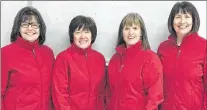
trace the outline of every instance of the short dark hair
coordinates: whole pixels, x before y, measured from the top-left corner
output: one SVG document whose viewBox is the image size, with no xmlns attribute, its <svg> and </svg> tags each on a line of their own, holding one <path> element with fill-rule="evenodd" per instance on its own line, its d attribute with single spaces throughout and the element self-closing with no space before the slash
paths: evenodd
<svg viewBox="0 0 207 110">
<path fill-rule="evenodd" d="M 126 43 L 123 38 L 123 34 L 122 32 L 125 25 L 127 25 L 132 26 L 133 24 L 138 25 L 140 26 L 142 35 L 140 40 L 142 40 L 142 45 L 144 50 L 150 49 L 150 46 L 148 40 L 147 33 L 144 22 L 141 16 L 137 13 L 130 13 L 126 15 L 122 20 L 119 27 L 118 36 L 117 46 L 122 44 L 126 44 Z"/>
<path fill-rule="evenodd" d="M 85 16 L 81 15 L 77 15 L 79 16 L 74 17 L 71 21 L 69 25 L 69 31 L 70 43 L 73 43 L 74 39 L 73 33 L 74 33 L 76 29 L 81 30 L 79 29 L 83 28 L 83 30 L 90 30 L 92 35 L 92 38 L 91 43 L 92 45 L 95 41 L 97 34 L 97 29 L 95 21 L 90 17 Z"/>
<path fill-rule="evenodd" d="M 44 21 L 39 11 L 35 8 L 30 6 L 25 6 L 27 7 L 22 8 L 17 14 L 14 20 L 14 21 L 11 34 L 10 41 L 12 42 L 16 41 L 17 38 L 20 34 L 20 26 L 22 22 L 26 21 L 31 19 L 31 16 L 35 16 L 35 17 L 40 25 L 39 30 L 40 28 L 40 35 L 38 39 L 39 39 L 39 44 L 43 44 L 45 42 L 46 26 Z"/>
<path fill-rule="evenodd" d="M 188 13 L 192 16 L 193 23 L 191 32 L 198 32 L 200 25 L 200 20 L 198 12 L 194 5 L 192 3 L 185 1 L 183 2 L 177 2 L 173 7 L 169 16 L 168 21 L 168 29 L 171 34 L 175 36 L 176 36 L 176 33 L 173 27 L 173 23 L 175 15 L 179 13 L 180 12 L 185 14 Z"/>
</svg>

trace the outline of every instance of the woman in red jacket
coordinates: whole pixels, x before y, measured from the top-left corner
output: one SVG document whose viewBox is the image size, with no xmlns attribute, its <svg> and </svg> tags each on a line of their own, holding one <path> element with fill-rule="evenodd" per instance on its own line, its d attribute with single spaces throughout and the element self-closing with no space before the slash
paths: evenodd
<svg viewBox="0 0 207 110">
<path fill-rule="evenodd" d="M 108 68 L 108 80 L 109 88 L 107 96 L 108 110 L 157 110 L 158 106 L 163 100 L 162 67 L 160 60 L 156 54 L 150 50 L 150 46 L 148 42 L 147 33 L 145 27 L 144 22 L 139 14 L 135 13 L 128 13 L 123 19 L 120 25 L 119 29 L 118 38 L 118 42 L 116 52 L 112 57 L 109 63 Z"/>
<path fill-rule="evenodd" d="M 25 7 L 20 10 L 17 14 L 15 18 L 11 34 L 11 41 L 12 43 L 2 48 L 1 49 L 2 62 L 1 67 L 1 102 L 2 110 L 51 110 L 51 78 L 52 68 L 54 60 L 54 56 L 52 50 L 48 47 L 43 44 L 45 40 L 46 27 L 44 22 L 38 10 L 32 7 Z"/>
<path fill-rule="evenodd" d="M 55 110 L 104 110 L 104 88 L 105 66 L 105 60 L 102 54 L 96 51 L 91 48 L 92 45 L 95 41 L 97 33 L 97 28 L 95 23 L 93 19 L 85 16 L 80 15 L 73 18 L 69 26 L 69 33 L 71 46 L 67 49 L 58 54 L 55 63 L 53 73 L 53 86 L 52 93 Z"/>
<path fill-rule="evenodd" d="M 165 100 L 162 105 L 162 110 L 207 110 L 206 105 L 207 100 L 205 99 L 206 93 L 206 76 L 207 72 L 206 67 L 206 55 L 207 51 L 206 47 L 207 45 L 205 39 L 199 36 L 197 32 L 198 32 L 200 23 L 199 15 L 194 5 L 189 2 L 177 2 L 173 7 L 169 16 L 168 23 L 168 28 L 170 33 L 171 33 L 167 40 L 161 43 L 158 49 L 158 53 L 162 62 L 163 66 L 164 76 L 164 95 Z"/>
</svg>

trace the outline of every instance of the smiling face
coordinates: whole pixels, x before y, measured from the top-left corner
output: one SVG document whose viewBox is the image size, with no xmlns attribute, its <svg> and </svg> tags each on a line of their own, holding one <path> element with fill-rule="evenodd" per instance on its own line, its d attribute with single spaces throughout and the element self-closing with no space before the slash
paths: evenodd
<svg viewBox="0 0 207 110">
<path fill-rule="evenodd" d="M 30 42 L 35 42 L 33 41 L 37 40 L 40 35 L 39 23 L 37 21 L 36 17 L 32 15 L 31 15 L 29 20 L 27 20 L 23 22 L 21 22 L 20 29 L 20 33 L 23 39 L 24 39 Z"/>
<path fill-rule="evenodd" d="M 83 27 L 78 30 L 78 28 L 75 30 L 73 34 L 74 40 L 75 45 L 82 49 L 84 49 L 88 48 L 91 44 L 92 34 L 90 30 L 88 29 L 83 29 Z"/>
<path fill-rule="evenodd" d="M 127 48 L 131 46 L 136 44 L 140 39 L 142 34 L 141 33 L 141 29 L 139 25 L 132 24 L 132 26 L 126 25 L 124 27 L 122 33 L 123 31 L 123 38 L 126 44 L 126 46 Z"/>
<path fill-rule="evenodd" d="M 187 35 L 190 31 L 191 33 L 193 22 L 192 16 L 188 13 L 183 14 L 185 13 L 179 13 L 175 15 L 173 22 L 173 27 L 176 33 L 176 34 L 178 37 Z"/>
</svg>

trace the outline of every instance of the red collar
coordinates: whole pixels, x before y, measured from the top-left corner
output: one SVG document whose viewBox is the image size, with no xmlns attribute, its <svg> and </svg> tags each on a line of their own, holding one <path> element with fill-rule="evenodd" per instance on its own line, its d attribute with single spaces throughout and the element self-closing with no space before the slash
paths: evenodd
<svg viewBox="0 0 207 110">
<path fill-rule="evenodd" d="M 39 46 L 38 41 L 39 43 L 39 40 L 33 41 L 35 42 L 30 42 L 24 39 L 20 36 L 18 36 L 15 42 L 13 43 L 15 43 L 21 47 L 26 49 L 29 50 L 33 50 L 33 49 L 38 47 Z"/>
<path fill-rule="evenodd" d="M 187 42 L 191 42 L 193 38 L 194 40 L 196 37 L 197 35 L 198 37 L 198 33 L 196 32 L 191 33 L 189 34 L 184 37 L 180 46 L 183 45 L 187 44 L 185 43 Z M 177 45 L 176 37 L 172 35 L 171 35 L 167 38 L 171 41 L 176 45 Z"/>
<path fill-rule="evenodd" d="M 134 45 L 130 46 L 132 47 L 126 48 L 125 44 L 123 44 L 119 45 L 116 49 L 117 53 L 123 54 L 124 53 L 133 54 L 137 52 L 137 51 L 141 51 L 142 47 L 142 41 L 141 40 L 139 41 Z"/>
<path fill-rule="evenodd" d="M 80 48 L 74 43 L 72 43 L 71 46 L 72 51 L 79 53 L 84 54 L 92 50 L 91 48 L 91 44 L 88 48 L 84 49 Z"/>
</svg>

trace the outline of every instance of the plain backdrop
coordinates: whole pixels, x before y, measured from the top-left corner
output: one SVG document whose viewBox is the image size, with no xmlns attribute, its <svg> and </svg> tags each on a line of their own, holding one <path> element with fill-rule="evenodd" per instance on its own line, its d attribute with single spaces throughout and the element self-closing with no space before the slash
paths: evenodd
<svg viewBox="0 0 207 110">
<path fill-rule="evenodd" d="M 119 25 L 124 16 L 130 12 L 135 12 L 139 13 L 142 17 L 145 23 L 147 31 L 149 41 L 152 51 L 156 52 L 159 45 L 162 41 L 166 40 L 169 34 L 167 24 L 168 17 L 173 6 L 177 1 L 1 1 L 1 47 L 10 44 L 10 35 L 13 24 L 14 19 L 18 11 L 22 8 L 29 5 L 37 8 L 40 12 L 46 24 L 47 28 L 46 40 L 45 44 L 52 48 L 54 52 L 55 56 L 59 53 L 64 50 L 70 46 L 69 40 L 68 29 L 70 21 L 76 16 L 79 15 L 91 16 L 95 21 L 97 26 L 98 32 L 96 40 L 92 47 L 94 49 L 102 53 L 107 61 L 108 62 L 111 57 L 115 52 L 116 43 L 117 39 Z M 189 1 L 194 4 L 198 11 L 199 12 L 201 24 L 200 25 L 199 35 L 206 39 L 206 1 Z"/>
</svg>

